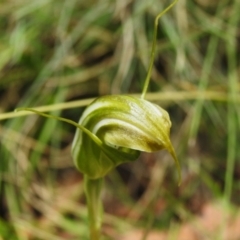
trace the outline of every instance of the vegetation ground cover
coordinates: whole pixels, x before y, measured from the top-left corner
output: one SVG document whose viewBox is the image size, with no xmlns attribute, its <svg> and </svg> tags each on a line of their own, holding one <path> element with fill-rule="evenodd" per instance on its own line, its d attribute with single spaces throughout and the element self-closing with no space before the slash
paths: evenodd
<svg viewBox="0 0 240 240">
<path fill-rule="evenodd" d="M 155 17 L 170 1 L 162 1 L 102 0 L 98 1 L 54 0 L 35 1 L 23 0 L 3 0 L 0 4 L 0 180 L 0 239 L 87 239 L 87 215 L 81 175 L 74 168 L 70 153 L 70 146 L 75 130 L 72 126 L 51 120 L 40 118 L 34 115 L 19 117 L 13 112 L 16 107 L 50 107 L 51 114 L 66 117 L 77 122 L 85 106 L 95 97 L 110 94 L 140 94 L 142 89 L 148 66 Z M 129 233 L 136 239 L 154 239 L 155 235 L 168 239 L 176 239 L 183 227 L 187 226 L 201 232 L 195 239 L 239 239 L 239 234 L 225 235 L 229 232 L 234 233 L 234 227 L 238 222 L 240 198 L 240 153 L 239 149 L 240 113 L 239 109 L 240 41 L 240 4 L 238 0 L 229 1 L 179 0 L 178 4 L 166 15 L 160 21 L 156 55 L 151 84 L 146 98 L 160 105 L 169 112 L 172 122 L 171 138 L 181 163 L 183 180 L 181 186 L 177 187 L 177 175 L 171 159 L 164 151 L 149 155 L 142 154 L 138 161 L 120 166 L 106 178 L 103 199 L 106 212 L 104 220 L 104 239 L 127 239 Z M 210 209 L 219 221 L 208 231 L 202 231 L 204 214 Z M 220 207 L 223 213 L 217 216 L 218 211 L 213 210 Z"/>
</svg>

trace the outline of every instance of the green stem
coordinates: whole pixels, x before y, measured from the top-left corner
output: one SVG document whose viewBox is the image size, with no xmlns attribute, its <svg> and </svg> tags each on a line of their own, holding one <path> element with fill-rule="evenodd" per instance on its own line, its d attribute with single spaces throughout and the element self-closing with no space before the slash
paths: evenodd
<svg viewBox="0 0 240 240">
<path fill-rule="evenodd" d="M 95 135 L 90 131 L 81 125 L 69 119 L 64 118 L 48 114 L 38 111 L 32 108 L 18 108 L 14 111 L 28 111 L 33 112 L 41 116 L 45 116 L 44 117 L 53 119 L 61 121 L 66 122 L 78 128 L 85 133 L 101 148 L 102 146 L 102 141 Z"/>
<path fill-rule="evenodd" d="M 159 19 L 170 9 L 175 5 L 178 0 L 176 0 L 170 4 L 166 9 L 159 14 L 157 16 L 155 19 L 154 26 L 154 30 L 153 41 L 152 45 L 151 56 L 148 70 L 146 79 L 144 85 L 142 93 L 141 98 L 144 99 L 147 91 L 150 80 L 151 75 L 154 62 L 154 59 L 156 48 L 157 35 L 158 23 Z"/>
<path fill-rule="evenodd" d="M 89 179 L 86 175 L 84 176 L 85 192 L 87 200 L 87 201 L 89 220 L 90 240 L 99 240 L 101 235 L 102 214 L 101 190 L 102 188 L 103 182 L 103 178 L 97 179 Z"/>
</svg>

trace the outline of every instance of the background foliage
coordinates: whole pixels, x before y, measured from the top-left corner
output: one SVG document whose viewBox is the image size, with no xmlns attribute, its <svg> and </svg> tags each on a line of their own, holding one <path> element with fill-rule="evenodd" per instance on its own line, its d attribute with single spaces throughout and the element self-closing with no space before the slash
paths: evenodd
<svg viewBox="0 0 240 240">
<path fill-rule="evenodd" d="M 9 118 L 5 113 L 14 110 L 17 106 L 34 107 L 87 99 L 107 94 L 140 93 L 146 76 L 152 39 L 154 18 L 170 1 L 118 0 L 81 1 L 71 0 L 1 0 L 0 7 L 0 120 L 0 213 L 0 239 L 87 239 L 87 216 L 82 184 L 82 176 L 74 168 L 70 154 L 70 147 L 75 129 L 67 124 L 34 116 Z M 143 229 L 141 236 L 135 235 L 130 239 L 154 239 L 151 234 L 155 231 L 169 230 L 168 239 L 174 239 L 181 226 L 201 214 L 207 203 L 223 200 L 223 208 L 237 209 L 240 203 L 240 154 L 239 147 L 240 113 L 239 109 L 240 41 L 240 1 L 236 0 L 207 1 L 203 0 L 179 0 L 178 4 L 160 20 L 156 57 L 152 78 L 147 98 L 159 104 L 169 111 L 173 125 L 171 136 L 182 166 L 183 181 L 180 187 L 177 186 L 177 177 L 171 157 L 163 151 L 153 154 L 142 154 L 139 160 L 134 163 L 122 165 L 107 177 L 103 197 L 106 213 L 104 220 L 104 239 L 128 239 L 123 235 L 136 229 Z M 199 223 L 197 229 L 201 232 L 201 239 L 225 239 L 221 233 L 225 231 L 229 217 L 222 214 L 220 218 L 219 231 L 203 232 Z M 64 110 L 53 108 L 51 114 L 59 115 L 78 121 L 84 107 L 69 107 Z M 230 213 L 231 219 L 236 216 L 236 209 L 234 214 Z M 80 101 L 80 105 L 86 104 Z"/>
</svg>

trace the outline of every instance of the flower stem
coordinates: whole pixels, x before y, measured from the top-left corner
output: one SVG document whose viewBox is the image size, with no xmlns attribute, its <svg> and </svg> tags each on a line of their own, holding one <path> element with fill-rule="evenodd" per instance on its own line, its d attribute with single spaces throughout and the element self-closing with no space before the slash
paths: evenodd
<svg viewBox="0 0 240 240">
<path fill-rule="evenodd" d="M 90 240 L 99 240 L 101 235 L 102 214 L 101 190 L 102 188 L 103 182 L 103 178 L 95 179 L 89 179 L 86 175 L 84 176 L 85 192 L 87 200 L 88 210 L 89 220 Z"/>
<path fill-rule="evenodd" d="M 151 75 L 154 62 L 154 58 L 156 50 L 157 34 L 158 26 L 158 22 L 161 17 L 170 9 L 175 5 L 178 0 L 174 0 L 169 6 L 160 13 L 159 13 L 155 19 L 154 26 L 153 41 L 152 45 L 150 61 L 148 70 L 143 89 L 142 93 L 141 98 L 144 99 L 146 94 L 147 90 L 150 80 Z"/>
</svg>

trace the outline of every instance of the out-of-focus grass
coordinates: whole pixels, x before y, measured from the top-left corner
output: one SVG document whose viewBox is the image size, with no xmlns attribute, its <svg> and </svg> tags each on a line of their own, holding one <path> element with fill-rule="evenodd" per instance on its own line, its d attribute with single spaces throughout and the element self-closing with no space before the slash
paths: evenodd
<svg viewBox="0 0 240 240">
<path fill-rule="evenodd" d="M 73 166 L 70 154 L 70 147 L 74 132 L 71 126 L 35 116 L 19 117 L 4 114 L 20 106 L 34 107 L 47 106 L 53 115 L 60 115 L 78 121 L 86 103 L 85 99 L 107 94 L 126 93 L 140 93 L 145 78 L 149 60 L 154 18 L 169 2 L 165 1 L 126 1 L 118 0 L 82 1 L 70 0 L 62 1 L 50 0 L 40 1 L 34 0 L 8 1 L 1 1 L 0 8 L 0 118 L 5 119 L 0 122 L 0 215 L 1 219 L 0 236 L 4 239 L 87 239 L 87 218 L 81 176 Z M 145 228 L 145 236 L 153 229 L 162 229 L 189 220 L 194 214 L 199 213 L 206 202 L 224 198 L 229 206 L 239 206 L 240 172 L 239 132 L 240 128 L 239 103 L 240 45 L 239 46 L 240 6 L 239 1 L 197 1 L 179 0 L 178 4 L 160 20 L 155 66 L 152 75 L 148 98 L 158 103 L 169 111 L 173 123 L 172 138 L 182 165 L 183 181 L 181 187 L 177 187 L 172 162 L 165 152 L 142 156 L 136 163 L 121 166 L 107 178 L 103 199 L 107 213 L 104 219 L 104 229 L 105 239 L 115 239 L 119 235 L 136 227 Z"/>
</svg>

